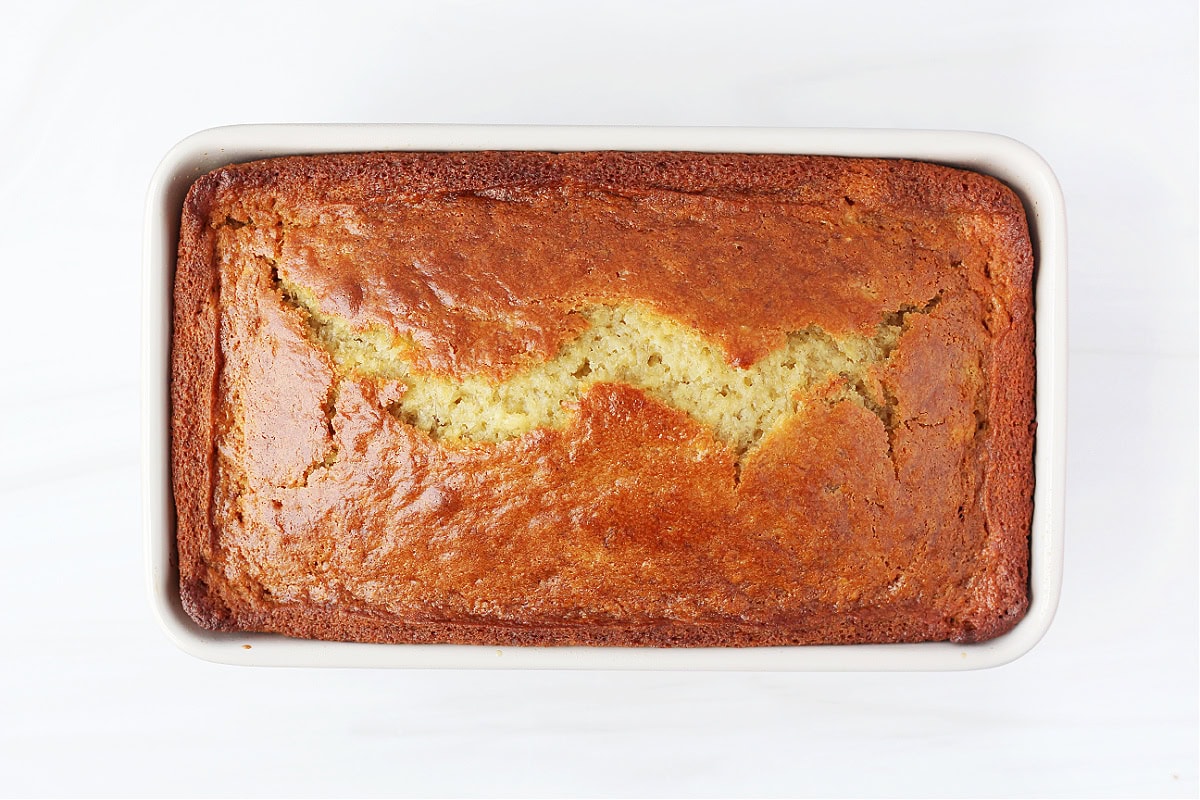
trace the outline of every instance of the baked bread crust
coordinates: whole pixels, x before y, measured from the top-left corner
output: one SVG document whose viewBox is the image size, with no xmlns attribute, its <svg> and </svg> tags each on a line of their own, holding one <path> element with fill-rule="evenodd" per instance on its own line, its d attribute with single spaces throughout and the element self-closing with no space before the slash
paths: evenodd
<svg viewBox="0 0 1200 800">
<path fill-rule="evenodd" d="M 1033 440 L 1033 257 L 1022 205 L 1010 190 L 989 177 L 925 163 L 818 157 L 673 153 L 523 153 L 369 154 L 283 158 L 232 166 L 203 176 L 188 193 L 181 226 L 174 309 L 172 456 L 181 593 L 186 611 L 203 627 L 355 641 L 685 646 L 987 640 L 1010 629 L 1027 610 Z M 641 303 L 699 332 L 739 369 L 757 362 L 797 330 L 868 336 L 887 319 L 900 326 L 899 340 L 863 386 L 836 375 L 806 391 L 803 405 L 742 454 L 687 414 L 625 384 L 597 384 L 581 395 L 570 422 L 495 443 L 440 440 L 388 411 L 397 387 L 345 371 L 312 339 L 303 311 L 287 301 L 283 279 L 311 288 L 321 310 L 360 328 L 378 326 L 415 341 L 415 369 L 427 374 L 501 381 L 553 355 L 587 326 L 578 310 L 591 303 Z"/>
</svg>

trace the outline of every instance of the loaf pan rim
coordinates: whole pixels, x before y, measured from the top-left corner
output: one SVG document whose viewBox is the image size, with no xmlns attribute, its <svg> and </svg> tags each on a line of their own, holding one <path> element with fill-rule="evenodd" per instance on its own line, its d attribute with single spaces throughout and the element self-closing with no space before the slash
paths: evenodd
<svg viewBox="0 0 1200 800">
<path fill-rule="evenodd" d="M 166 154 L 152 177 L 146 203 L 143 264 L 142 397 L 143 531 L 148 589 L 154 614 L 172 642 L 193 656 L 216 663 L 265 666 L 625 669 L 797 671 L 955 671 L 999 666 L 1027 654 L 1047 632 L 1056 611 L 1062 586 L 1065 465 L 1066 342 L 1066 222 L 1062 190 L 1050 166 L 1032 148 L 1002 135 L 964 131 L 839 128 L 716 128 L 434 125 L 418 124 L 273 124 L 214 127 L 184 138 Z M 933 162 L 990 174 L 1013 188 L 1026 207 L 1035 254 L 1036 400 L 1035 483 L 1031 549 L 1031 604 L 1024 618 L 1009 632 L 988 642 L 725 648 L 499 647 L 468 645 L 386 645 L 300 640 L 265 634 L 217 633 L 201 629 L 182 609 L 174 560 L 174 517 L 170 478 L 169 366 L 173 272 L 179 219 L 186 190 L 204 172 L 232 163 L 286 155 L 386 151 L 542 150 L 557 151 L 605 150 L 764 153 L 900 158 Z"/>
</svg>

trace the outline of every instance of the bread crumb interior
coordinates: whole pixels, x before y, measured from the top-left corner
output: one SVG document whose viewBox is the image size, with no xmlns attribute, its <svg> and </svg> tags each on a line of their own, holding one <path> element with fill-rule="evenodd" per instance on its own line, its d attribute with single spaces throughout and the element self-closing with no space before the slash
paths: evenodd
<svg viewBox="0 0 1200 800">
<path fill-rule="evenodd" d="M 284 301 L 302 312 L 311 339 L 327 350 L 342 374 L 404 384 L 405 390 L 389 410 L 436 439 L 494 443 L 516 437 L 538 428 L 562 428 L 573 416 L 579 397 L 595 384 L 612 383 L 632 386 L 704 423 L 740 455 L 751 449 L 784 418 L 800 410 L 806 390 L 842 377 L 845 397 L 866 406 L 890 425 L 884 399 L 868 389 L 879 382 L 870 373 L 887 359 L 899 341 L 905 312 L 921 309 L 903 309 L 879 324 L 874 336 L 846 335 L 835 337 L 815 327 L 788 334 L 786 344 L 746 369 L 729 364 L 721 348 L 695 330 L 640 304 L 595 305 L 582 310 L 590 326 L 583 333 L 563 347 L 557 355 L 498 382 L 474 375 L 463 379 L 417 372 L 412 368 L 415 343 L 383 326 L 356 328 L 342 317 L 323 313 L 312 290 L 281 277 L 279 283 Z"/>
</svg>

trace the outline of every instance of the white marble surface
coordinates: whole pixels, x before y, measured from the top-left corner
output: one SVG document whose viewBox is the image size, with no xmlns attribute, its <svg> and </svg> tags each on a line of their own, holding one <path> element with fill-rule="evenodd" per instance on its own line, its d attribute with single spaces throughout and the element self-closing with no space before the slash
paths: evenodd
<svg viewBox="0 0 1200 800">
<path fill-rule="evenodd" d="M 0 269 L 4 279 L 0 411 L 0 619 L 0 795 L 325 795 L 1196 796 L 1198 789 L 1197 392 L 1197 21 L 1195 4 L 965 3 L 603 3 L 7 4 L 0 7 Z M 144 191 L 158 158 L 183 135 L 221 123 L 359 121 L 898 126 L 986 130 L 1012 135 L 1042 152 L 1064 185 L 1070 222 L 1071 338 L 1066 576 L 1059 616 L 1039 647 L 1008 667 L 967 674 L 743 674 L 255 670 L 209 665 L 177 652 L 153 622 L 143 583 L 138 452 L 139 253 Z"/>
</svg>

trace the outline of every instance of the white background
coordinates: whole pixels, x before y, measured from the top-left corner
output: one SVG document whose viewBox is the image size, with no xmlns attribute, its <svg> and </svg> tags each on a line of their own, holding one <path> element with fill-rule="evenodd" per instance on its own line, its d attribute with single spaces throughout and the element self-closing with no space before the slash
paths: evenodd
<svg viewBox="0 0 1200 800">
<path fill-rule="evenodd" d="M 0 791 L 6 795 L 591 795 L 1196 796 L 1198 789 L 1197 394 L 1197 13 L 1194 3 L 859 3 L 326 3 L 46 4 L 0 5 L 0 354 Z M 275 670 L 213 666 L 177 652 L 156 625 L 145 595 L 139 509 L 139 291 L 143 196 L 157 160 L 184 135 L 215 125 L 253 122 L 469 122 L 619 124 L 826 125 L 968 129 L 1009 134 L 1043 153 L 1063 181 L 1069 218 L 1071 342 L 1065 586 L 1057 621 L 1032 653 L 1004 668 L 966 674 L 745 674 Z"/>
</svg>

